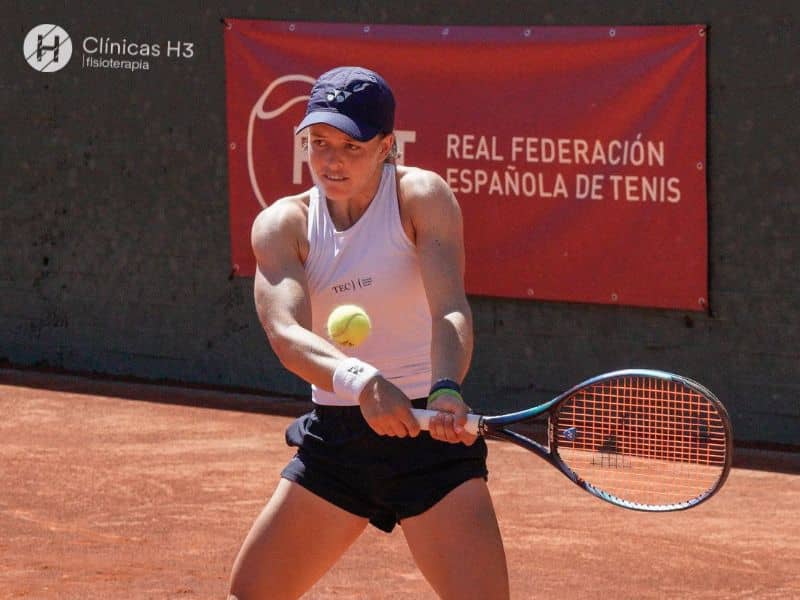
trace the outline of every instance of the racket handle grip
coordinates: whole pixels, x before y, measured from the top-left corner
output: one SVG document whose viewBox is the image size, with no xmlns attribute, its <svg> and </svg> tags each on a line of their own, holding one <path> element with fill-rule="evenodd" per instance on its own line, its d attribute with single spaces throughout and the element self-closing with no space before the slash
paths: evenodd
<svg viewBox="0 0 800 600">
<path fill-rule="evenodd" d="M 438 414 L 438 411 L 423 409 L 417 409 L 411 409 L 421 428 L 422 429 L 427 431 L 430 427 L 430 419 Z M 474 435 L 479 435 L 479 428 L 481 419 L 480 415 L 470 413 L 467 416 L 467 420 L 465 426 L 466 431 Z"/>
</svg>

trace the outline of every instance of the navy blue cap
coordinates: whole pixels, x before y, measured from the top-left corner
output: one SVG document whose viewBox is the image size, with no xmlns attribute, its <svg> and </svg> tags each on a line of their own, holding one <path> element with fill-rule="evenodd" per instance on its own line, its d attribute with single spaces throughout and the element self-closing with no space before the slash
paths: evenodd
<svg viewBox="0 0 800 600">
<path fill-rule="evenodd" d="M 380 133 L 388 134 L 394 130 L 394 118 L 395 102 L 393 94 L 388 84 L 378 73 L 362 67 L 345 66 L 336 68 L 321 75 L 312 88 L 305 116 L 298 126 L 298 131 L 315 124 L 326 124 L 341 130 L 352 138 L 359 141 L 368 141 Z"/>
</svg>

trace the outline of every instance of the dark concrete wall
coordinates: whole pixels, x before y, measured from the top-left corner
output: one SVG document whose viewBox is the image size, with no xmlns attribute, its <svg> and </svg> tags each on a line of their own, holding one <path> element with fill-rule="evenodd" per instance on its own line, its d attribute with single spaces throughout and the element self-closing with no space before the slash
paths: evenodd
<svg viewBox="0 0 800 600">
<path fill-rule="evenodd" d="M 498 1 L 321 2 L 300 0 L 290 3 L 137 3 L 129 5 L 48 1 L 4 6 L 0 95 L 3 118 L 0 219 L 0 349 L 1 363 L 304 394 L 306 386 L 283 370 L 270 351 L 253 311 L 250 279 L 230 278 L 222 17 L 451 25 L 555 25 L 708 24 L 709 101 L 708 110 L 710 257 L 710 313 L 473 298 L 478 346 L 466 389 L 473 406 L 504 410 L 543 400 L 591 374 L 627 366 L 661 368 L 694 377 L 714 389 L 731 410 L 738 440 L 800 445 L 800 270 L 797 265 L 800 244 L 800 118 L 800 9 L 796 2 L 734 3 L 718 0 L 671 7 L 667 3 Z M 54 74 L 37 73 L 23 60 L 22 45 L 26 32 L 39 23 L 58 23 L 78 41 L 90 35 L 163 43 L 192 42 L 192 58 L 161 57 L 145 72 L 82 68 L 79 61 Z"/>
</svg>

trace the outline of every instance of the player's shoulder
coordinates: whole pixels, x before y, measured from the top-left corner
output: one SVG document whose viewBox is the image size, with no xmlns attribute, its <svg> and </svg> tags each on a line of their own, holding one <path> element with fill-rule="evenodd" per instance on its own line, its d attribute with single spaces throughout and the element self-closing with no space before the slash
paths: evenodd
<svg viewBox="0 0 800 600">
<path fill-rule="evenodd" d="M 302 250 L 305 245 L 309 201 L 310 197 L 308 191 L 301 194 L 280 198 L 259 213 L 253 223 L 251 233 L 251 244 L 255 254 L 260 260 L 269 255 L 279 256 L 288 249 L 295 249 L 302 254 Z"/>
<path fill-rule="evenodd" d="M 417 194 L 434 193 L 438 192 L 449 191 L 447 183 L 438 173 L 417 167 L 411 167 L 404 165 L 397 165 L 397 182 L 401 189 L 409 193 Z"/>
<path fill-rule="evenodd" d="M 280 198 L 261 211 L 256 217 L 253 223 L 252 230 L 253 238 L 272 235 L 300 230 L 304 231 L 307 220 L 310 193 L 307 191 L 300 194 Z"/>
<path fill-rule="evenodd" d="M 397 172 L 398 186 L 403 196 L 408 199 L 423 198 L 431 196 L 444 196 L 448 197 L 452 195 L 451 191 L 445 180 L 436 172 L 417 167 L 397 165 Z"/>
</svg>

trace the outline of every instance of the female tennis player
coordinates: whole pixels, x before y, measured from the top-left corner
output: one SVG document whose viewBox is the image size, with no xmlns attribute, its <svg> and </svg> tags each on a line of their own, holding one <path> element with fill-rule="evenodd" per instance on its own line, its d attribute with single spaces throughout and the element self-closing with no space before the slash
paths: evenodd
<svg viewBox="0 0 800 600">
<path fill-rule="evenodd" d="M 370 523 L 388 533 L 399 523 L 417 566 L 441 598 L 508 598 L 508 579 L 504 550 L 487 484 L 486 445 L 463 430 L 468 410 L 459 386 L 470 364 L 473 340 L 471 314 L 463 286 L 464 252 L 461 212 L 455 197 L 442 178 L 432 172 L 393 164 L 395 99 L 386 81 L 372 70 L 341 66 L 322 75 L 313 86 L 305 115 L 297 131 L 307 138 L 308 163 L 316 186 L 298 195 L 279 199 L 255 218 L 251 240 L 257 263 L 254 294 L 257 312 L 272 348 L 285 367 L 310 383 L 314 409 L 289 426 L 285 439 L 298 451 L 283 471 L 277 489 L 253 525 L 232 567 L 230 597 L 245 600 L 300 597 L 329 569 Z M 356 348 L 343 348 L 326 339 L 326 320 L 332 310 L 343 303 L 364 307 L 374 326 L 368 339 Z M 427 432 L 422 432 L 409 409 L 427 406 L 440 412 Z"/>
</svg>

